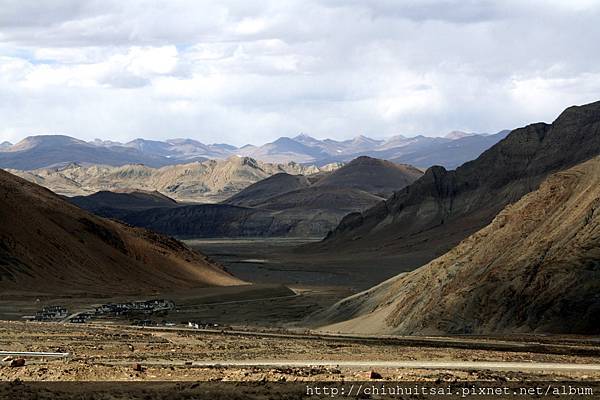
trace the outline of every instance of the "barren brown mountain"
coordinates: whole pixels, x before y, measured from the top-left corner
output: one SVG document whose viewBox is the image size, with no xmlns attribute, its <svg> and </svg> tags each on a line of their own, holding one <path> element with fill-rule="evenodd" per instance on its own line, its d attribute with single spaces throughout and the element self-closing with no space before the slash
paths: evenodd
<svg viewBox="0 0 600 400">
<path fill-rule="evenodd" d="M 305 254 L 316 254 L 330 257 L 372 260 L 373 254 L 393 256 L 400 271 L 413 269 L 445 253 L 466 237 L 487 225 L 503 207 L 535 189 L 551 173 L 571 167 L 600 153 L 600 101 L 589 105 L 569 107 L 552 124 L 538 123 L 512 131 L 506 138 L 486 151 L 475 160 L 464 164 L 455 170 L 448 171 L 441 167 L 433 167 L 427 170 L 424 176 L 389 199 L 364 212 L 351 214 L 345 217 L 331 235 L 321 243 L 303 248 Z"/>
<path fill-rule="evenodd" d="M 309 187 L 311 185 L 310 181 L 306 176 L 300 175 L 293 175 L 285 173 L 279 173 L 251 185 L 238 193 L 227 199 L 222 203 L 244 207 L 252 207 L 261 204 L 270 198 L 284 193 Z"/>
<path fill-rule="evenodd" d="M 407 164 L 399 164 L 388 161 L 365 156 L 361 156 L 353 160 L 346 165 L 332 172 L 315 183 L 316 187 L 340 187 L 357 189 L 385 198 L 390 197 L 394 192 L 403 188 L 411 184 L 423 175 L 423 171 Z"/>
<path fill-rule="evenodd" d="M 314 209 L 331 210 L 342 212 L 363 209 L 384 199 L 395 191 L 403 188 L 412 183 L 423 175 L 422 171 L 409 165 L 398 164 L 365 156 L 361 156 L 333 171 L 307 178 L 285 174 L 278 174 L 254 184 L 228 199 L 223 203 L 240 206 L 250 206 L 279 211 L 294 209 L 301 209 L 307 212 Z"/>
<path fill-rule="evenodd" d="M 126 165 L 117 167 L 100 165 L 84 166 L 73 164 L 57 168 L 49 168 L 30 171 L 9 170 L 14 174 L 48 188 L 56 193 L 68 196 L 87 195 L 100 191 L 136 190 L 157 191 L 178 201 L 203 202 L 211 203 L 221 201 L 233 195 L 252 184 L 275 174 L 283 172 L 294 174 L 315 174 L 321 170 L 313 166 L 303 166 L 295 163 L 277 164 L 264 163 L 250 158 L 233 156 L 225 160 L 212 160 L 154 168 L 139 164 L 135 165 Z"/>
<path fill-rule="evenodd" d="M 600 248 L 600 156 L 570 169 L 550 176 L 539 189 L 525 196 L 518 202 L 505 208 L 488 226 L 466 239 L 458 246 L 443 256 L 412 272 L 399 275 L 367 291 L 360 293 L 342 301 L 315 318 L 331 324 L 324 330 L 351 332 L 408 334 L 471 333 L 480 334 L 534 332 L 599 334 L 600 330 Z"/>
<path fill-rule="evenodd" d="M 176 201 L 156 191 L 152 192 L 136 190 L 128 190 L 115 192 L 105 191 L 101 191 L 88 196 L 84 196 L 64 197 L 67 201 L 95 214 L 102 217 L 120 219 L 129 213 L 156 208 L 167 208 L 180 206 Z"/>
<path fill-rule="evenodd" d="M 133 228 L 116 222 L 97 217 L 67 202 L 50 191 L 4 171 L 0 170 L 0 287 L 4 294 L 12 292 L 31 292 L 68 294 L 77 293 L 115 294 L 149 292 L 165 289 L 220 285 L 234 285 L 243 283 L 209 261 L 205 256 L 191 250 L 180 242 L 144 229 Z"/>
<path fill-rule="evenodd" d="M 384 195 L 400 189 L 413 182 L 422 175 L 421 171 L 413 167 L 361 156 L 333 172 L 315 177 L 316 183 L 306 177 L 280 173 L 253 184 L 219 205 L 197 205 L 173 209 L 153 209 L 130 214 L 123 217 L 126 222 L 176 236 L 196 237 L 253 236 L 270 236 L 323 237 L 348 213 L 364 210 L 384 200 Z"/>
</svg>

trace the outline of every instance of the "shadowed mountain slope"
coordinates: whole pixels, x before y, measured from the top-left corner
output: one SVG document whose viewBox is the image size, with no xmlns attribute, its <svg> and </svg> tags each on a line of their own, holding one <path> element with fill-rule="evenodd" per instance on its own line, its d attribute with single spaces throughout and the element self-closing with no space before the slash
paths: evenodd
<svg viewBox="0 0 600 400">
<path fill-rule="evenodd" d="M 322 329 L 334 331 L 387 334 L 487 334 L 527 332 L 600 334 L 600 321 L 596 317 L 600 310 L 600 156 L 551 176 L 535 191 L 501 211 L 490 225 L 474 234 L 443 256 L 412 272 L 401 274 L 371 289 L 341 301 L 328 310 L 315 317 L 315 321 L 329 325 Z"/>
<path fill-rule="evenodd" d="M 95 216 L 67 202 L 48 190 L 0 170 L 0 275 L 0 286 L 5 293 L 12 291 L 23 291 L 65 294 L 79 292 L 106 294 L 153 292 L 157 290 L 216 285 L 233 285 L 243 283 L 212 263 L 204 256 L 191 250 L 176 240 L 142 229 L 134 228 Z"/>
<path fill-rule="evenodd" d="M 134 225 L 148 228 L 172 235 L 192 237 L 239 236 L 299 236 L 322 237 L 338 223 L 346 214 L 366 209 L 384 200 L 379 193 L 389 193 L 396 189 L 400 189 L 420 176 L 422 172 L 415 168 L 366 157 L 361 157 L 333 172 L 324 174 L 313 183 L 306 177 L 286 174 L 278 174 L 258 182 L 245 189 L 219 205 L 201 205 L 169 210 L 152 209 L 124 216 L 123 220 Z"/>
<path fill-rule="evenodd" d="M 553 124 L 538 123 L 512 131 L 507 137 L 474 160 L 465 164 L 453 171 L 448 171 L 441 167 L 433 167 L 427 170 L 424 176 L 389 199 L 362 213 L 356 213 L 346 216 L 335 230 L 321 243 L 306 247 L 301 251 L 346 254 L 353 258 L 362 253 L 367 260 L 371 253 L 392 254 L 400 260 L 400 267 L 405 269 L 417 267 L 443 254 L 463 239 L 488 224 L 504 206 L 519 199 L 525 194 L 537 188 L 541 181 L 551 173 L 570 167 L 600 153 L 600 102 L 583 106 L 571 107 L 564 111 Z"/>
<path fill-rule="evenodd" d="M 324 177 L 313 185 L 317 187 L 322 187 L 327 186 L 353 188 L 365 191 L 386 198 L 392 195 L 394 191 L 399 190 L 409 185 L 422 176 L 423 172 L 415 167 L 408 165 L 397 164 L 389 161 L 381 160 L 365 156 L 360 156 L 341 168 Z"/>
<path fill-rule="evenodd" d="M 287 192 L 309 187 L 311 184 L 308 178 L 302 175 L 292 175 L 285 173 L 279 173 L 251 185 L 245 189 L 226 200 L 222 203 L 233 205 L 251 207 L 262 203 L 270 198 Z"/>
<path fill-rule="evenodd" d="M 252 207 L 245 207 L 229 204 L 214 204 L 192 205 L 173 208 L 150 209 L 126 214 L 122 217 L 123 221 L 136 226 L 144 227 L 171 235 L 183 237 L 263 237 L 276 236 L 321 237 L 337 224 L 343 216 L 350 212 L 367 208 L 384 199 L 369 193 L 355 189 L 326 187 L 322 188 L 308 187 L 269 198 L 264 202 Z"/>
<path fill-rule="evenodd" d="M 134 190 L 121 192 L 100 191 L 89 196 L 77 196 L 70 198 L 66 198 L 67 201 L 95 214 L 103 217 L 119 219 L 132 212 L 163 207 L 177 207 L 179 204 L 174 200 L 158 192 L 147 192 Z"/>
</svg>

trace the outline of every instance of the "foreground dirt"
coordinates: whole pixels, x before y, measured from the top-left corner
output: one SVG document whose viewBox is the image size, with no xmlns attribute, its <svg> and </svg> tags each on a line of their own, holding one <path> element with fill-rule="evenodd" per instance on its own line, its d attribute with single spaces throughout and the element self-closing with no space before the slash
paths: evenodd
<svg viewBox="0 0 600 400">
<path fill-rule="evenodd" d="M 330 381 L 358 381 L 369 379 L 373 370 L 368 363 L 375 361 L 412 361 L 417 360 L 444 361 L 495 361 L 598 364 L 600 356 L 583 356 L 504 351 L 478 350 L 437 347 L 418 347 L 386 343 L 352 341 L 341 338 L 273 337 L 245 334 L 159 329 L 150 330 L 124 326 L 86 325 L 67 325 L 51 323 L 11 322 L 0 322 L 0 346 L 1 350 L 68 352 L 70 357 L 55 359 L 28 358 L 24 367 L 10 367 L 6 361 L 0 367 L 0 381 L 255 381 L 259 382 Z M 465 369 L 380 368 L 376 371 L 383 379 L 398 381 L 524 381 L 535 379 L 600 380 L 600 371 L 500 371 Z M 247 360 L 327 361 L 324 365 L 315 366 L 273 367 L 218 366 L 222 364 Z M 360 367 L 349 367 L 342 364 L 349 361 L 363 362 Z"/>
</svg>

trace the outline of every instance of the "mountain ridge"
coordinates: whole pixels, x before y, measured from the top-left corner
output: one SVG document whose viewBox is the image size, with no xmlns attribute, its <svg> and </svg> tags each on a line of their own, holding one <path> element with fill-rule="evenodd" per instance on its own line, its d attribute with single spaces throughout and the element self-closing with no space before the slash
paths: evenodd
<svg viewBox="0 0 600 400">
<path fill-rule="evenodd" d="M 69 196 L 88 195 L 100 191 L 136 190 L 157 191 L 178 201 L 201 202 L 217 202 L 225 199 L 245 188 L 251 184 L 277 173 L 284 172 L 309 175 L 321 171 L 313 166 L 304 166 L 296 163 L 278 164 L 265 163 L 246 157 L 233 156 L 225 160 L 211 160 L 154 168 L 138 164 L 114 167 L 102 165 L 85 166 L 72 163 L 62 167 L 41 169 L 31 171 L 9 170 L 13 173 L 33 182 L 49 188 L 59 194 Z"/>
<path fill-rule="evenodd" d="M 156 168 L 169 165 L 181 164 L 210 159 L 222 160 L 235 155 L 252 157 L 264 162 L 279 163 L 295 162 L 300 163 L 310 163 L 319 166 L 335 162 L 346 162 L 363 155 L 426 167 L 436 164 L 452 169 L 467 160 L 474 158 L 487 148 L 501 139 L 498 135 L 476 134 L 463 135 L 449 138 L 421 136 L 405 137 L 400 134 L 387 139 L 373 139 L 362 135 L 348 140 L 317 139 L 306 134 L 300 134 L 292 138 L 281 137 L 272 142 L 261 145 L 247 145 L 239 148 L 228 144 L 205 144 L 197 140 L 181 138 L 163 140 L 153 140 L 140 138 L 124 143 L 108 140 L 96 139 L 88 142 L 64 135 L 46 135 L 30 136 L 15 144 L 5 143 L 0 146 L 0 168 L 29 170 L 59 166 L 74 162 L 86 165 L 95 164 L 118 166 L 129 164 L 142 164 Z"/>
<path fill-rule="evenodd" d="M 343 300 L 329 309 L 313 316 L 314 323 L 324 325 L 323 330 L 358 333 L 414 335 L 530 333 L 562 333 L 599 334 L 600 325 L 594 315 L 600 311 L 600 270 L 597 265 L 600 258 L 600 157 L 597 156 L 576 166 L 549 176 L 538 188 L 502 210 L 489 225 L 462 241 L 458 246 L 426 265 L 411 272 L 401 274 L 365 291 Z"/>
<path fill-rule="evenodd" d="M 356 213 L 346 216 L 332 233 L 322 242 L 299 250 L 314 252 L 340 252 L 355 253 L 384 252 L 403 257 L 403 267 L 417 267 L 443 254 L 466 237 L 487 225 L 503 207 L 535 189 L 549 174 L 574 165 L 600 153 L 600 101 L 586 105 L 567 108 L 552 124 L 538 123 L 514 130 L 508 136 L 473 160 L 466 163 L 455 170 L 448 171 L 442 167 L 430 167 L 422 177 L 384 202 L 362 213 Z"/>
<path fill-rule="evenodd" d="M 347 213 L 364 209 L 384 200 L 381 194 L 390 193 L 405 186 L 421 176 L 422 172 L 412 167 L 366 157 L 361 157 L 340 168 L 341 173 L 329 172 L 308 176 L 279 173 L 261 180 L 251 185 L 218 204 L 157 208 L 144 196 L 143 209 L 132 211 L 126 208 L 113 210 L 96 195 L 72 199 L 89 210 L 100 212 L 113 212 L 113 216 L 133 225 L 144 227 L 168 234 L 185 237 L 244 236 L 299 236 L 322 237 Z M 116 202 L 118 195 L 112 194 L 112 201 Z M 132 198 L 132 203 L 139 203 Z"/>
</svg>

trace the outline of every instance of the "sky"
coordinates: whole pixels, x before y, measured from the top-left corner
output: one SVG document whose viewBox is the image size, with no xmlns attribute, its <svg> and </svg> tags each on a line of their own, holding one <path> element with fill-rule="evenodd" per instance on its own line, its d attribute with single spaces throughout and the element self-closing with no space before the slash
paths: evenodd
<svg viewBox="0 0 600 400">
<path fill-rule="evenodd" d="M 125 141 L 140 137 L 151 139 L 190 137 L 207 143 L 258 144 L 303 132 L 318 138 L 347 139 L 361 134 L 381 139 L 396 134 L 440 136 L 452 130 L 493 133 L 539 121 L 552 122 L 565 107 L 600 100 L 600 1 L 582 0 L 477 1 L 473 0 L 299 0 L 216 0 L 165 1 L 119 0 L 0 0 L 0 141 L 15 142 L 29 135 L 61 133 L 87 140 L 97 138 Z"/>
</svg>

